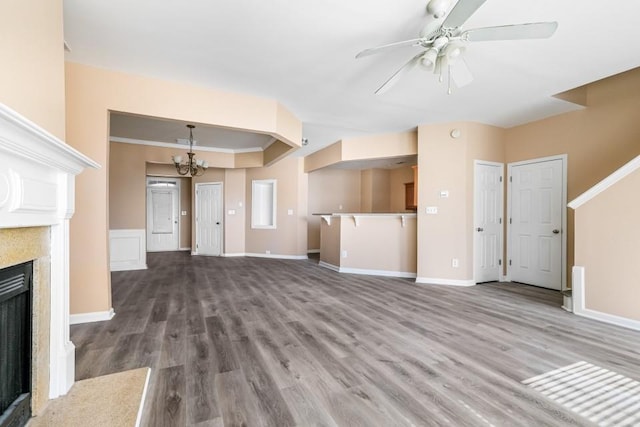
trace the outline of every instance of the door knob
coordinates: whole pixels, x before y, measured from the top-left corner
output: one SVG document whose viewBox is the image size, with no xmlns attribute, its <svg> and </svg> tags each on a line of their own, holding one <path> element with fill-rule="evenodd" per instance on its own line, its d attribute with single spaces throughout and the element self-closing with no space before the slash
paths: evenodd
<svg viewBox="0 0 640 427">
<path fill-rule="evenodd" d="M 220 222 L 216 222 L 216 225 L 220 225 Z"/>
<path fill-rule="evenodd" d="M 479 228 L 478 226 L 477 231 L 480 232 L 484 231 L 484 229 L 480 227 Z"/>
<path fill-rule="evenodd" d="M 556 229 L 555 228 L 552 232 L 555 234 L 559 234 L 560 232 L 560 230 Z"/>
</svg>

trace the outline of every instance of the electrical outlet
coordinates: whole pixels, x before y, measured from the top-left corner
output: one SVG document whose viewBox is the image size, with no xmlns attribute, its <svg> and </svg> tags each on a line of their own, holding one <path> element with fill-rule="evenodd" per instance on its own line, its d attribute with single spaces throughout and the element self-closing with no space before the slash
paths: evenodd
<svg viewBox="0 0 640 427">
<path fill-rule="evenodd" d="M 287 214 L 287 215 L 292 216 L 294 212 L 293 209 L 288 209 Z"/>
<path fill-rule="evenodd" d="M 438 208 L 434 206 L 428 206 L 430 207 L 426 207 L 426 213 L 429 214 L 437 214 L 438 212 Z"/>
<path fill-rule="evenodd" d="M 188 215 L 187 214 L 187 211 L 181 211 L 181 215 L 184 216 Z"/>
<path fill-rule="evenodd" d="M 271 252 L 270 250 L 266 250 L 265 252 L 267 255 L 272 253 Z"/>
<path fill-rule="evenodd" d="M 452 260 L 452 267 L 455 268 L 459 268 L 459 260 L 460 259 L 454 258 Z"/>
</svg>

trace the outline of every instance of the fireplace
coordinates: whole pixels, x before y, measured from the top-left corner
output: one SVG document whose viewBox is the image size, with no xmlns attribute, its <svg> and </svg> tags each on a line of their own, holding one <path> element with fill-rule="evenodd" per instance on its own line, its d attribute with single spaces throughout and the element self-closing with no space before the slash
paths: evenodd
<svg viewBox="0 0 640 427">
<path fill-rule="evenodd" d="M 21 264 L 0 270 L 0 323 L 2 327 L 0 331 L 0 427 L 14 426 L 19 427 L 26 424 L 31 415 L 31 400 L 32 306 L 32 281 L 33 261 Z"/>
<path fill-rule="evenodd" d="M 75 349 L 69 338 L 69 235 L 70 219 L 74 212 L 74 190 L 75 176 L 87 167 L 100 167 L 98 165 L 37 125 L 4 105 L 0 103 L 0 269 L 17 266 L 32 260 L 32 279 L 29 293 L 31 301 L 30 331 L 27 335 L 31 341 L 27 347 L 31 354 L 31 366 L 28 370 L 30 390 L 29 404 L 34 415 L 38 415 L 44 408 L 48 400 L 66 394 L 74 382 Z M 0 342 L 0 353 L 6 347 Z"/>
</svg>

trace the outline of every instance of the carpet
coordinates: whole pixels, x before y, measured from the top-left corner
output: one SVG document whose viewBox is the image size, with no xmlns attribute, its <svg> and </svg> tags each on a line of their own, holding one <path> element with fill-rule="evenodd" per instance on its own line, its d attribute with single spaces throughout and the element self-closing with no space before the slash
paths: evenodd
<svg viewBox="0 0 640 427">
<path fill-rule="evenodd" d="M 67 395 L 50 401 L 45 410 L 42 414 L 30 420 L 26 427 L 47 427 L 51 426 L 82 427 L 96 426 L 105 427 L 133 427 L 139 425 L 143 401 L 149 378 L 150 368 L 142 368 L 79 381 L 75 383 Z"/>
</svg>

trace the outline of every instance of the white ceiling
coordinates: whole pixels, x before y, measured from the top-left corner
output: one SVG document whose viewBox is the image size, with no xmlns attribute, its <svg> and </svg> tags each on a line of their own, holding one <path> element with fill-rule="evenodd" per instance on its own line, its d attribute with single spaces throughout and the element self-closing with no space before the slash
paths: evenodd
<svg viewBox="0 0 640 427">
<path fill-rule="evenodd" d="M 572 104 L 556 99 L 551 95 L 636 67 L 640 65 L 640 1 L 606 2 L 595 0 L 571 1 L 543 0 L 489 0 L 468 20 L 463 29 L 525 22 L 558 21 L 559 27 L 552 39 L 472 43 L 467 47 L 466 60 L 475 78 L 474 82 L 447 95 L 445 85 L 438 84 L 435 76 L 417 68 L 384 95 L 374 95 L 374 90 L 419 50 L 411 47 L 356 60 L 354 55 L 365 48 L 417 37 L 427 18 L 425 10 L 426 0 L 326 0 L 322 1 L 264 0 L 223 1 L 219 0 L 64 0 L 65 38 L 72 50 L 66 57 L 71 61 L 277 99 L 302 120 L 304 137 L 309 138 L 309 146 L 298 151 L 305 155 L 344 137 L 407 130 L 419 124 L 458 120 L 473 121 L 507 127 L 578 108 Z"/>
</svg>

